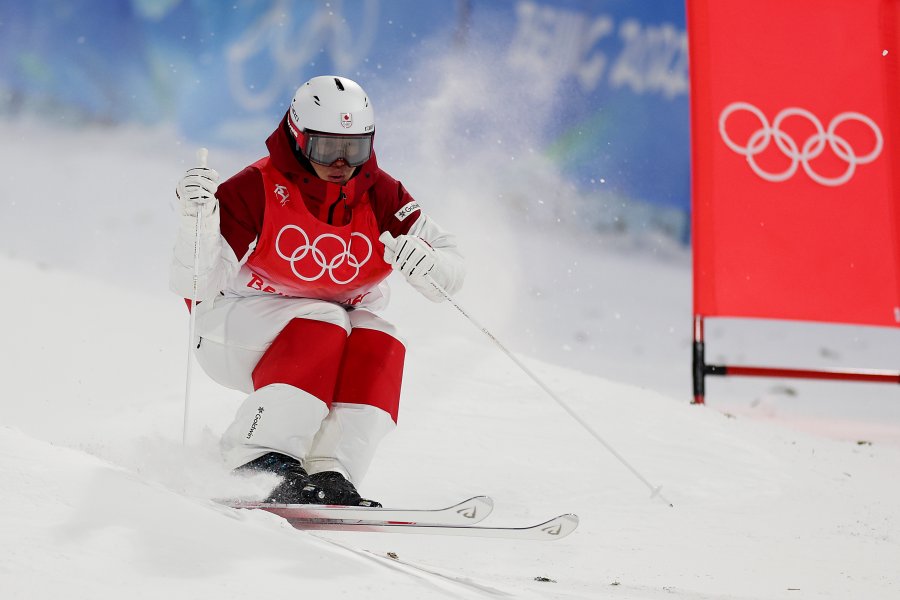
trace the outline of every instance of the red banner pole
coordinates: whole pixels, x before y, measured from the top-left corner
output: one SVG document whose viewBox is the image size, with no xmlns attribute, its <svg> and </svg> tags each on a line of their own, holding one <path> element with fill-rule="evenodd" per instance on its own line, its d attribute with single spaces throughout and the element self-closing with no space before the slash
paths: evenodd
<svg viewBox="0 0 900 600">
<path fill-rule="evenodd" d="M 705 403 L 705 376 L 707 373 L 707 366 L 705 362 L 704 328 L 703 317 L 695 314 L 694 316 L 693 337 L 693 353 L 692 370 L 694 399 L 692 403 L 702 405 Z"/>
<path fill-rule="evenodd" d="M 856 381 L 900 384 L 900 372 L 883 370 L 851 369 L 846 370 L 832 369 L 813 370 L 809 369 L 795 369 L 768 367 L 721 365 L 707 365 L 705 369 L 705 375 L 733 376 L 772 377 Z"/>
</svg>

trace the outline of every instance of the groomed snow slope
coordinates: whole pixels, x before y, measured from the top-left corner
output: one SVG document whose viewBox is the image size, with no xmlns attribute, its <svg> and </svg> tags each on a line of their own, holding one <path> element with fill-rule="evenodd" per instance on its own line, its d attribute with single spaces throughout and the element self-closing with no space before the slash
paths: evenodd
<svg viewBox="0 0 900 600">
<path fill-rule="evenodd" d="M 182 303 L 166 291 L 165 273 L 174 220 L 166 205 L 176 178 L 193 151 L 162 130 L 139 136 L 128 129 L 49 133 L 38 124 L 3 123 L 0 157 L 8 167 L 0 181 L 3 210 L 1 273 L 6 284 L 2 312 L 4 389 L 0 445 L 0 589 L 7 598 L 118 600 L 123 597 L 185 599 L 336 597 L 380 599 L 463 598 L 655 599 L 895 598 L 900 594 L 900 499 L 898 421 L 887 402 L 857 403 L 855 386 L 827 388 L 835 428 L 817 432 L 811 410 L 801 433 L 779 417 L 781 397 L 763 399 L 767 419 L 753 419 L 753 403 L 726 415 L 731 392 L 748 393 L 740 384 L 721 385 L 710 407 L 691 406 L 666 374 L 687 372 L 684 330 L 690 272 L 683 257 L 668 258 L 588 241 L 585 236 L 532 236 L 528 252 L 544 261 L 507 263 L 513 232 L 457 228 L 469 255 L 470 279 L 460 301 L 515 350 L 536 344 L 544 361 L 519 352 L 522 360 L 676 506 L 650 500 L 648 489 L 449 306 L 429 304 L 397 279 L 390 315 L 405 331 L 410 351 L 399 429 L 385 441 L 361 489 L 387 505 L 440 506 L 480 493 L 493 496 L 497 505 L 486 526 L 535 523 L 565 511 L 579 514 L 582 525 L 569 538 L 548 543 L 383 534 L 298 532 L 271 515 L 238 513 L 210 503 L 212 496 L 259 491 L 263 482 L 236 481 L 220 465 L 215 443 L 242 398 L 196 374 L 187 447 L 181 445 L 187 317 Z M 582 257 L 578 285 L 595 293 L 573 293 L 572 274 L 542 281 L 553 254 Z M 558 341 L 572 332 L 588 331 L 605 376 L 589 375 L 577 359 L 589 349 Z M 893 341 L 874 333 L 853 342 L 876 360 L 895 349 Z M 246 159 L 212 149 L 223 173 L 232 172 Z M 459 225 L 451 206 L 441 207 L 441 219 Z M 466 196 L 450 187 L 446 195 L 465 207 Z M 502 208 L 493 205 L 480 214 L 488 220 Z M 643 372 L 648 386 L 627 385 Z M 627 320 L 643 310 L 647 320 Z M 784 343 L 772 333 L 769 347 Z"/>
</svg>

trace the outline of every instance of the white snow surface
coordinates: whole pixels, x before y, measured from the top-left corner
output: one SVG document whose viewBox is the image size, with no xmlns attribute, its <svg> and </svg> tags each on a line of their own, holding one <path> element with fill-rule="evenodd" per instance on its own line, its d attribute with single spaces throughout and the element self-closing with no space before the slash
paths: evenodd
<svg viewBox="0 0 900 600">
<path fill-rule="evenodd" d="M 399 427 L 383 444 L 360 490 L 390 506 L 441 507 L 476 494 L 492 495 L 497 505 L 485 525 L 524 525 L 574 511 L 582 523 L 567 539 L 548 542 L 367 533 L 299 532 L 271 514 L 225 509 L 209 499 L 225 495 L 263 493 L 267 481 L 239 481 L 223 470 L 216 444 L 242 397 L 211 383 L 196 366 L 186 447 L 181 445 L 188 318 L 182 301 L 167 291 L 167 268 L 176 219 L 169 205 L 178 176 L 193 160 L 194 146 L 167 129 L 54 127 L 26 120 L 0 121 L 0 272 L 5 283 L 2 316 L 3 419 L 0 425 L 0 588 L 3 598 L 55 599 L 420 598 L 703 599 L 899 598 L 900 587 L 900 400 L 894 385 L 732 379 L 709 381 L 707 406 L 690 405 L 690 262 L 687 250 L 650 236 L 613 238 L 581 229 L 570 213 L 548 210 L 534 169 L 517 190 L 509 169 L 471 161 L 445 173 L 427 159 L 388 167 L 444 226 L 457 232 L 468 259 L 469 279 L 458 300 L 675 506 L 650 499 L 650 489 L 450 306 L 429 303 L 396 278 L 389 316 L 403 329 L 409 346 Z M 897 332 L 858 327 L 722 321 L 707 326 L 709 359 L 747 364 L 896 368 Z M 228 176 L 262 153 L 262 144 L 243 155 L 211 147 L 210 164 Z M 529 202 L 502 202 L 498 188 Z"/>
</svg>

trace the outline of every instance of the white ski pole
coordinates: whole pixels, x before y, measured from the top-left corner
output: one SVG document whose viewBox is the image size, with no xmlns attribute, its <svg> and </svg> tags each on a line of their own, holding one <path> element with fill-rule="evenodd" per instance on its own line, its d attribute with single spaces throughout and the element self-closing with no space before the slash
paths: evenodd
<svg viewBox="0 0 900 600">
<path fill-rule="evenodd" d="M 651 499 L 658 498 L 670 506 L 675 507 L 661 493 L 662 486 L 655 486 L 639 472 L 610 444 L 604 439 L 583 419 L 500 342 L 490 331 L 480 324 L 463 309 L 460 304 L 429 275 L 426 275 L 429 284 L 433 286 L 438 293 L 483 333 L 527 375 L 545 392 L 592 436 L 600 443 L 621 463 L 646 486 L 651 490 Z"/>
<path fill-rule="evenodd" d="M 183 446 L 187 445 L 188 428 L 192 378 L 192 355 L 196 324 L 196 310 L 199 280 L 199 265 L 202 207 L 197 205 L 197 212 L 195 228 L 194 245 L 193 281 L 192 294 L 190 301 L 189 336 L 187 355 L 184 409 L 183 422 Z M 208 149 L 204 147 L 197 150 L 197 157 L 200 167 L 207 167 Z"/>
</svg>

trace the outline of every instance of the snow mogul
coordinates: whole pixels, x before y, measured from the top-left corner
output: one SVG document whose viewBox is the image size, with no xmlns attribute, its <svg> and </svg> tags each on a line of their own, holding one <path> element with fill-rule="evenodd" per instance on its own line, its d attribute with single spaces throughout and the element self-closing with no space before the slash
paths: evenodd
<svg viewBox="0 0 900 600">
<path fill-rule="evenodd" d="M 378 167 L 373 147 L 376 120 L 369 98 L 357 82 L 338 76 L 314 77 L 298 89 L 283 119 L 265 143 L 269 154 L 220 184 L 218 173 L 205 165 L 188 170 L 177 186 L 180 223 L 171 270 L 171 289 L 184 298 L 196 298 L 195 357 L 208 376 L 223 386 L 249 394 L 221 438 L 225 464 L 239 472 L 269 471 L 283 477 L 266 498 L 267 502 L 381 506 L 362 497 L 357 490 L 382 439 L 396 425 L 406 349 L 394 326 L 375 313 L 388 303 L 387 278 L 393 268 L 429 300 L 440 301 L 444 298 L 432 281 L 452 295 L 461 287 L 465 269 L 454 238 L 428 217 L 402 184 Z M 195 265 L 195 237 L 200 245 Z"/>
</svg>

